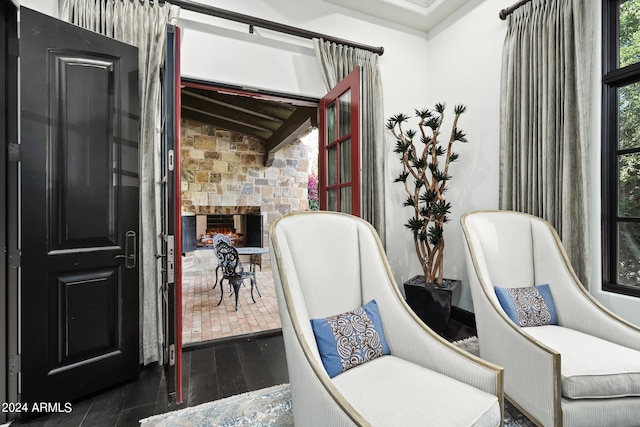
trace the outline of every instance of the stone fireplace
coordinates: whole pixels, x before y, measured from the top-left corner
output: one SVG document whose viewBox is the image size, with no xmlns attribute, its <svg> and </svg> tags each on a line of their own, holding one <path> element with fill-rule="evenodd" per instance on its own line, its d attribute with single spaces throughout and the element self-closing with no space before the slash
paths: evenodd
<svg viewBox="0 0 640 427">
<path fill-rule="evenodd" d="M 210 228 L 206 224 L 207 216 L 231 216 L 234 222 L 246 226 L 246 221 L 261 221 L 261 245 L 268 246 L 268 226 L 276 218 L 287 213 L 308 210 L 307 190 L 309 170 L 308 148 L 300 142 L 294 142 L 277 151 L 271 166 L 265 166 L 266 151 L 264 142 L 260 140 L 195 121 L 183 119 L 181 123 L 181 169 L 182 209 L 184 214 L 195 215 L 197 239 Z M 263 265 L 268 265 L 268 254 L 263 258 Z M 246 230 L 242 230 L 242 238 L 246 239 Z"/>
<path fill-rule="evenodd" d="M 193 238 L 196 239 L 196 247 L 209 247 L 213 245 L 213 239 L 216 234 L 223 234 L 228 236 L 235 246 L 262 247 L 264 234 L 263 230 L 264 220 L 259 207 L 212 207 L 196 207 L 194 234 Z"/>
</svg>

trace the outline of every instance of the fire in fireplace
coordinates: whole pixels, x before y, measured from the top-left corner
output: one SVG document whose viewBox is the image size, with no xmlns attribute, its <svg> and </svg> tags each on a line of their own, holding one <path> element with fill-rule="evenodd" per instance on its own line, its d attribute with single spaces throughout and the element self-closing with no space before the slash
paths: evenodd
<svg viewBox="0 0 640 427">
<path fill-rule="evenodd" d="M 259 214 L 208 214 L 204 215 L 196 215 L 196 234 L 197 246 L 202 247 L 212 246 L 214 238 L 216 234 L 223 234 L 227 235 L 235 246 L 261 247 L 263 243 L 262 238 L 263 234 L 262 223 L 262 216 Z"/>
</svg>

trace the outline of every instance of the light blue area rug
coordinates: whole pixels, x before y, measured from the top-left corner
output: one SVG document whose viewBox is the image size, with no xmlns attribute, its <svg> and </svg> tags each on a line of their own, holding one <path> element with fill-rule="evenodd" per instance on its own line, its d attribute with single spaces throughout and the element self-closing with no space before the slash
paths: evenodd
<svg viewBox="0 0 640 427">
<path fill-rule="evenodd" d="M 234 396 L 188 408 L 154 416 L 141 420 L 141 427 L 194 427 L 198 426 L 209 427 L 263 427 L 270 426 L 285 427 L 294 425 L 289 386 L 288 383 Z"/>
<path fill-rule="evenodd" d="M 150 417 L 140 421 L 142 427 L 249 427 L 290 427 L 294 425 L 289 385 L 283 384 L 234 396 L 188 408 Z M 505 401 L 505 427 L 532 427 L 535 425 L 509 403 Z M 478 343 L 477 338 L 473 337 L 468 339 L 459 341 L 454 344 L 474 354 L 478 355 Z"/>
</svg>

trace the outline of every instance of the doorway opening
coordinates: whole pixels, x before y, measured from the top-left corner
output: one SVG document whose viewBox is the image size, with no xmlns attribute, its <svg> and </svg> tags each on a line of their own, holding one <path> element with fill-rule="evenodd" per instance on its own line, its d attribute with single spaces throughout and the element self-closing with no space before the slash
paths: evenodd
<svg viewBox="0 0 640 427">
<path fill-rule="evenodd" d="M 182 79 L 181 98 L 181 178 L 183 265 L 182 274 L 182 347 L 200 345 L 212 340 L 276 331 L 281 328 L 268 250 L 268 228 L 273 220 L 287 213 L 309 210 L 308 182 L 310 176 L 317 172 L 317 107 L 320 100 L 239 88 L 205 82 Z M 216 276 L 217 259 L 212 240 L 218 234 L 226 235 L 238 251 L 244 270 L 255 270 L 257 288 L 252 299 L 249 279 L 239 292 L 237 312 L 235 308 L 235 298 L 227 281 L 220 285 L 221 272 Z"/>
</svg>

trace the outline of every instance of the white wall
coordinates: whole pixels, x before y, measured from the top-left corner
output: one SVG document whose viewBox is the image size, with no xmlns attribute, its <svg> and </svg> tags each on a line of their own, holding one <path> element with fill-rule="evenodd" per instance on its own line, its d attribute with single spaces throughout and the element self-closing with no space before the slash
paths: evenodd
<svg viewBox="0 0 640 427">
<path fill-rule="evenodd" d="M 506 33 L 506 22 L 498 19 L 498 11 L 505 6 L 502 0 L 486 0 L 447 27 L 433 30 L 429 35 L 427 94 L 429 103 L 446 102 L 450 110 L 456 104 L 461 103 L 467 105 L 467 111 L 460 118 L 458 125 L 467 135 L 468 143 L 459 143 L 455 149 L 460 155 L 460 159 L 449 168 L 453 178 L 449 183 L 448 199 L 453 207 L 449 222 L 445 227 L 445 276 L 462 280 L 464 284 L 458 306 L 469 311 L 473 310 L 463 253 L 460 217 L 466 212 L 482 209 L 498 209 L 499 122 L 501 58 L 503 41 Z M 445 127 L 446 133 L 450 132 L 450 125 Z"/>
<path fill-rule="evenodd" d="M 459 222 L 460 215 L 465 212 L 480 209 L 496 209 L 498 205 L 499 112 L 499 101 L 502 45 L 506 34 L 506 22 L 499 20 L 496 13 L 505 6 L 502 0 L 486 0 L 447 28 L 431 32 L 428 37 L 430 62 L 427 90 L 430 99 L 465 103 L 470 109 L 461 118 L 461 126 L 468 134 L 469 144 L 459 151 L 462 156 L 452 175 L 450 198 L 455 209 L 451 222 L 446 230 L 447 246 L 445 272 L 466 282 L 467 277 L 461 251 L 462 240 Z M 640 299 L 602 291 L 601 230 L 600 166 L 601 76 L 601 3 L 593 2 L 598 9 L 594 37 L 594 56 L 593 97 L 592 144 L 590 148 L 590 237 L 592 252 L 591 293 L 607 307 L 630 322 L 640 325 Z M 460 307 L 473 310 L 467 284 L 463 291 Z"/>
</svg>

